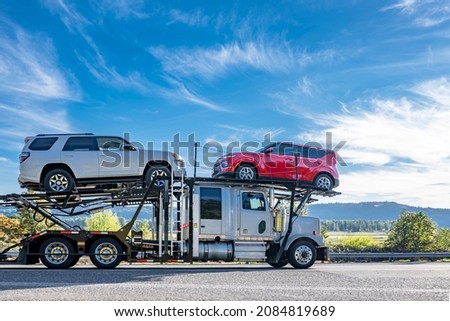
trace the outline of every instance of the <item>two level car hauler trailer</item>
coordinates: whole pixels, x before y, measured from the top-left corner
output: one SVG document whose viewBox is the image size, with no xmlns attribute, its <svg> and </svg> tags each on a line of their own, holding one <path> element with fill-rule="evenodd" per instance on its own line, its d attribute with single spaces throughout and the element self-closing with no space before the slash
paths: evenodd
<svg viewBox="0 0 450 321">
<path fill-rule="evenodd" d="M 301 185 L 294 181 L 245 181 L 233 179 L 193 178 L 168 179 L 164 188 L 155 186 L 154 182 L 161 177 L 155 177 L 148 187 L 127 189 L 87 189 L 68 194 L 12 194 L 0 196 L 0 205 L 29 208 L 34 211 L 36 220 L 45 220 L 49 225 L 56 225 L 58 229 L 50 228 L 39 233 L 27 236 L 18 243 L 4 250 L 0 259 L 6 260 L 8 251 L 14 248 L 20 248 L 17 262 L 25 264 L 34 264 L 40 261 L 49 268 L 68 268 L 76 264 L 81 256 L 89 256 L 93 264 L 100 268 L 114 268 L 121 262 L 184 262 L 205 261 L 256 261 L 265 262 L 275 267 L 282 267 L 289 263 L 296 268 L 308 268 L 317 260 L 327 260 L 328 252 L 321 235 L 319 219 L 297 214 L 306 204 L 315 200 L 313 195 L 336 196 L 337 192 L 323 190 L 313 186 Z M 113 206 L 132 206 L 136 208 L 132 219 L 117 231 L 89 231 L 70 224 L 63 218 L 83 214 L 94 213 Z M 144 240 L 142 232 L 132 232 L 132 228 L 145 206 L 153 209 L 153 238 Z"/>
</svg>

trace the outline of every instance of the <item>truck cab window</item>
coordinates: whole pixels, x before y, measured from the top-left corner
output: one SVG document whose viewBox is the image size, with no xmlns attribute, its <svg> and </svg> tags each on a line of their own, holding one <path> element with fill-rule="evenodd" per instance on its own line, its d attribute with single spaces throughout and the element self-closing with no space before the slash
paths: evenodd
<svg viewBox="0 0 450 321">
<path fill-rule="evenodd" d="M 263 194 L 262 193 L 244 192 L 242 194 L 242 208 L 246 210 L 250 210 L 265 211 L 266 209 L 265 202 L 265 198 Z"/>
<path fill-rule="evenodd" d="M 222 197 L 220 188 L 200 188 L 200 199 L 201 219 L 214 219 L 221 220 L 222 216 Z"/>
</svg>

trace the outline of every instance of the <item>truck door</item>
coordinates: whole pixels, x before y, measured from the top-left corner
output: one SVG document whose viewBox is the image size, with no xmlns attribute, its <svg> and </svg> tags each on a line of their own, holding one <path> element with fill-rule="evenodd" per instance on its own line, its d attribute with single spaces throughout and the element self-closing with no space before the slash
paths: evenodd
<svg viewBox="0 0 450 321">
<path fill-rule="evenodd" d="M 200 234 L 205 234 L 222 235 L 222 189 L 220 188 L 200 187 Z"/>
<path fill-rule="evenodd" d="M 269 209 L 269 205 L 265 196 L 262 192 L 241 192 L 240 227 L 240 236 L 255 237 L 266 237 L 272 235 L 272 215 Z"/>
</svg>

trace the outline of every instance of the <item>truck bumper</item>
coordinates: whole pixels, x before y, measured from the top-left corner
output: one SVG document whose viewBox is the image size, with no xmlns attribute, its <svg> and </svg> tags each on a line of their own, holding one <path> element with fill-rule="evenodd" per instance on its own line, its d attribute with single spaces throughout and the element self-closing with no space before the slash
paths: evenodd
<svg viewBox="0 0 450 321">
<path fill-rule="evenodd" d="M 317 256 L 316 260 L 324 261 L 328 261 L 329 259 L 329 251 L 328 247 L 318 247 L 316 248 L 317 252 Z"/>
</svg>

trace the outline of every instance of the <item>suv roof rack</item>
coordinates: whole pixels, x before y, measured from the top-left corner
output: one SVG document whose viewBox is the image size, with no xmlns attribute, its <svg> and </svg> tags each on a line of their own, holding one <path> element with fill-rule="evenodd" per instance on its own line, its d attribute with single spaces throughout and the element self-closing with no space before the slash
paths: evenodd
<svg viewBox="0 0 450 321">
<path fill-rule="evenodd" d="M 61 136 L 65 135 L 63 136 L 72 135 L 95 135 L 92 133 L 63 133 L 61 134 L 40 134 L 36 135 L 36 137 L 49 136 Z"/>
</svg>

